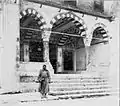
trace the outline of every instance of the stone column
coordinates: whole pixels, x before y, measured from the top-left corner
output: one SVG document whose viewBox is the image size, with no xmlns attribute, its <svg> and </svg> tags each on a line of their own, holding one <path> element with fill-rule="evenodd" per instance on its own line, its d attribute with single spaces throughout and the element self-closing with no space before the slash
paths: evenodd
<svg viewBox="0 0 120 106">
<path fill-rule="evenodd" d="M 27 42 L 28 43 L 24 43 L 24 62 L 29 62 L 29 43 Z"/>
<path fill-rule="evenodd" d="M 58 47 L 57 50 L 57 72 L 62 72 L 63 70 L 63 51 L 62 47 Z"/>
<path fill-rule="evenodd" d="M 85 38 L 84 37 L 85 50 L 85 69 L 88 69 L 89 61 L 89 50 L 92 38 L 92 37 L 91 33 L 90 35 Z"/>
<path fill-rule="evenodd" d="M 44 38 L 43 42 L 44 50 L 44 62 L 49 62 L 49 41 L 46 41 Z"/>
<path fill-rule="evenodd" d="M 54 74 L 54 70 L 50 62 L 49 55 L 49 42 L 50 32 L 44 31 L 42 35 L 43 40 L 44 52 L 44 56 L 43 54 L 44 58 L 44 61 L 47 66 L 47 68 L 50 72 L 51 76 L 52 75 Z"/>
<path fill-rule="evenodd" d="M 73 61 L 74 68 L 74 72 L 76 72 L 76 50 L 74 50 L 73 59 L 74 63 Z"/>
<path fill-rule="evenodd" d="M 3 8 L 3 12 L 2 17 L 3 17 L 2 21 L 3 27 L 3 50 L 1 56 L 1 76 L 2 74 L 1 81 L 1 85 L 4 90 L 9 90 L 9 91 L 13 90 L 17 88 L 17 84 L 16 67 L 16 46 L 17 36 L 19 36 L 19 5 L 17 4 L 12 3 L 10 4 L 4 3 Z"/>
<path fill-rule="evenodd" d="M 50 32 L 43 32 L 42 36 L 43 40 L 43 43 L 44 53 L 43 57 L 44 55 L 44 62 L 49 62 L 50 61 L 49 56 L 49 42 Z"/>
<path fill-rule="evenodd" d="M 89 49 L 90 47 L 89 46 L 85 46 L 85 69 L 88 69 L 89 61 Z"/>
</svg>

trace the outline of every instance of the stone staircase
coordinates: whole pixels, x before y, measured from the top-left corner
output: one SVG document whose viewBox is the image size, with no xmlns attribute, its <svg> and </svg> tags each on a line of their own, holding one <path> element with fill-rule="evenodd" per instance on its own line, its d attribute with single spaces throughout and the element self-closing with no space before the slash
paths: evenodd
<svg viewBox="0 0 120 106">
<path fill-rule="evenodd" d="M 110 94 L 110 87 L 108 81 L 108 79 L 104 77 L 99 77 L 87 76 L 73 75 L 73 76 L 71 75 L 69 76 L 55 77 L 51 80 L 53 80 L 53 83 L 50 84 L 50 89 L 52 94 L 53 93 L 55 95 L 74 94 L 78 94 L 82 96 L 85 95 L 105 95 Z"/>
<path fill-rule="evenodd" d="M 81 74 L 55 74 L 51 76 L 51 79 L 52 83 L 50 83 L 50 93 L 48 94 L 55 95 L 71 95 L 88 96 L 96 96 L 109 95 L 111 92 L 111 88 L 110 86 L 108 77 L 104 76 L 95 75 L 91 74 L 93 75 Z M 22 92 L 34 92 L 38 91 L 39 84 L 35 82 L 37 79 L 37 74 L 33 76 L 32 76 L 33 74 L 33 72 L 31 76 L 30 74 L 26 76 L 25 74 L 25 77 L 22 73 L 22 76 L 20 78 L 20 89 L 18 89 Z"/>
</svg>

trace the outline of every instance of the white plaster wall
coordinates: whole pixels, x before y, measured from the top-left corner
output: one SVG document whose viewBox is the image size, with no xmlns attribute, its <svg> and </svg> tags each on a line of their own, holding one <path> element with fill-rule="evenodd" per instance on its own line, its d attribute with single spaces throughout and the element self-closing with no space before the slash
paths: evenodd
<svg viewBox="0 0 120 106">
<path fill-rule="evenodd" d="M 91 36 L 91 35 L 93 31 L 94 26 L 95 28 L 95 24 L 99 23 L 103 23 L 106 27 L 107 26 L 111 23 L 109 21 L 105 19 L 99 18 L 95 19 L 97 18 L 92 16 L 86 15 L 85 14 L 83 18 L 82 15 L 83 14 L 75 13 L 76 15 L 80 17 L 80 18 L 84 20 L 85 24 L 87 27 L 87 32 L 86 30 L 87 36 Z"/>
<path fill-rule="evenodd" d="M 112 86 L 113 86 L 113 89 L 118 91 L 119 93 L 119 74 L 120 76 L 119 71 L 119 43 L 120 29 L 120 19 L 116 19 L 115 21 L 111 23 L 108 27 L 109 27 L 110 33 L 112 37 L 112 39 L 110 41 L 110 57 L 111 55 L 110 62 L 111 62 L 110 69 L 110 73 L 109 74 Z"/>
<path fill-rule="evenodd" d="M 4 90 L 13 90 L 17 88 L 17 84 L 16 67 L 16 36 L 18 36 L 19 32 L 19 17 L 18 19 L 19 15 L 18 13 L 19 11 L 19 6 L 15 4 L 4 4 L 3 13 L 3 30 L 2 28 L 3 34 L 3 51 L 1 55 L 1 75 L 2 73 L 1 81 L 1 85 Z"/>
<path fill-rule="evenodd" d="M 88 61 L 90 62 L 91 66 L 108 66 L 110 63 L 110 49 L 109 44 L 100 43 L 102 44 L 98 44 L 90 46 L 89 51 L 89 60 Z"/>
<path fill-rule="evenodd" d="M 109 73 L 110 61 L 110 44 L 107 43 L 107 44 L 100 43 L 102 44 L 93 45 L 87 48 L 81 48 L 76 50 L 76 67 L 77 71 L 79 71 L 84 70 L 84 72 L 87 67 L 89 69 L 87 70 L 85 71 L 87 72 L 95 72 L 99 74 L 99 73 L 103 73 L 105 76 L 105 74 L 108 75 L 107 73 Z"/>
</svg>

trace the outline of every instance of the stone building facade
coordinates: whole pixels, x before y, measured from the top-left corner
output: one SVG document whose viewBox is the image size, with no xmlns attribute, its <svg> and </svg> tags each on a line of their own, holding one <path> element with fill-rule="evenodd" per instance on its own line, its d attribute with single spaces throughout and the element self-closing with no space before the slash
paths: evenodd
<svg viewBox="0 0 120 106">
<path fill-rule="evenodd" d="M 97 17 L 79 13 L 62 9 L 60 10 L 57 8 L 36 3 L 24 1 L 20 3 L 16 1 L 17 2 L 9 2 L 3 3 L 2 11 L 0 11 L 0 22 L 3 24 L 0 24 L 2 26 L 0 30 L 1 36 L 1 66 L 1 87 L 7 90 L 19 89 L 21 85 L 20 86 L 20 81 L 25 79 L 23 76 L 37 76 L 44 63 L 49 70 L 52 77 L 64 75 L 69 76 L 74 76 L 74 77 L 79 75 L 84 77 L 85 73 L 87 75 L 89 74 L 93 76 L 95 75 L 102 76 L 109 76 L 109 73 L 113 73 L 109 69 L 111 64 L 110 57 L 111 56 L 110 47 L 111 37 L 118 34 L 118 24 L 116 21 L 110 22 L 109 20 Z"/>
</svg>

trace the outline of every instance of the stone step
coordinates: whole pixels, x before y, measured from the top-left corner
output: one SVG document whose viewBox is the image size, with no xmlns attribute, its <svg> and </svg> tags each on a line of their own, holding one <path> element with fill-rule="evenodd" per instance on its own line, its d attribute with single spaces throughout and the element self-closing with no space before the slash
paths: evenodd
<svg viewBox="0 0 120 106">
<path fill-rule="evenodd" d="M 94 94 L 98 93 L 96 94 L 102 94 L 100 93 L 106 94 L 110 94 L 111 92 L 110 93 L 111 89 L 109 88 L 95 89 L 96 88 L 92 89 L 71 89 L 73 90 L 68 89 L 60 90 L 62 89 L 58 90 L 59 89 L 56 90 L 50 89 L 50 94 L 59 95 L 73 94 L 80 94 L 85 95 Z M 26 88 L 19 90 L 22 92 L 37 92 L 38 90 L 38 85 L 36 89 L 35 85 L 33 88 L 33 86 L 31 87 L 26 86 L 28 87 L 24 87 Z"/>
<path fill-rule="evenodd" d="M 56 79 L 56 78 L 59 79 L 74 78 L 74 79 L 79 78 L 83 79 L 82 78 L 87 79 L 90 78 L 88 79 L 96 78 L 94 79 L 104 78 L 108 78 L 108 76 L 102 76 L 104 75 L 101 76 L 97 74 L 93 73 L 94 74 L 90 73 L 92 74 L 87 74 L 81 73 L 83 74 L 57 74 L 51 75 L 51 78 Z M 28 69 L 25 70 L 25 68 L 22 70 L 17 72 L 18 75 L 21 76 L 32 76 L 37 77 L 39 74 L 39 70 L 35 70 L 31 69 L 32 65 L 31 65 L 30 69 L 32 70 L 28 71 L 27 72 Z"/>
<path fill-rule="evenodd" d="M 75 75 L 71 76 L 73 75 L 69 76 L 65 75 L 67 76 L 52 76 L 53 80 L 54 78 L 57 79 L 70 79 L 68 78 L 76 79 L 80 79 L 78 78 L 83 79 L 98 79 L 109 78 L 106 76 L 83 76 L 85 75 L 81 76 L 76 74 L 76 77 Z"/>
<path fill-rule="evenodd" d="M 91 80 L 87 79 L 89 80 L 82 79 L 84 80 L 76 79 L 62 80 L 64 79 L 59 80 L 55 80 L 51 79 L 52 82 L 57 83 L 62 83 L 60 82 L 65 83 L 73 82 L 78 83 L 94 83 L 107 82 L 109 80 L 100 79 L 102 80 L 93 80 L 95 79 Z"/>
<path fill-rule="evenodd" d="M 95 84 L 100 83 L 105 83 L 109 81 L 107 80 L 103 80 L 105 79 L 101 80 L 83 80 L 75 79 L 71 80 L 73 79 L 69 80 L 62 80 L 64 79 L 60 80 L 55 80 L 51 79 L 51 81 L 54 83 L 58 83 L 56 84 L 61 83 L 82 83 L 89 84 L 89 83 L 93 84 L 91 83 Z M 36 79 L 32 78 L 28 77 L 30 78 L 20 78 L 20 82 L 27 82 L 25 83 L 33 82 L 37 81 L 37 77 Z"/>
<path fill-rule="evenodd" d="M 90 92 L 94 91 L 98 93 L 98 92 L 102 92 L 105 91 L 105 93 L 107 89 L 107 92 L 109 88 L 110 90 L 110 87 L 108 81 L 106 80 L 100 79 L 102 80 L 91 79 L 94 81 L 90 81 L 88 77 L 87 81 L 86 78 L 85 81 L 83 81 L 79 80 L 79 77 L 78 79 L 68 80 L 61 80 L 63 81 L 59 80 L 55 81 L 55 80 L 50 83 L 50 92 L 54 94 L 63 94 L 67 93 L 72 94 L 70 93 L 85 92 Z M 39 83 L 31 82 L 32 83 L 28 83 L 22 82 L 24 83 L 20 83 L 20 91 L 27 92 L 29 92 L 38 91 L 39 85 Z M 83 80 L 84 80 L 84 78 L 82 79 Z"/>
<path fill-rule="evenodd" d="M 54 89 L 59 88 L 78 88 L 76 87 L 83 88 L 87 88 L 85 87 L 90 88 L 94 88 L 98 87 L 96 88 L 105 87 L 111 87 L 108 85 L 102 85 L 104 84 L 96 85 L 87 85 L 83 84 L 85 85 L 81 84 L 77 85 L 79 84 L 70 84 L 62 85 L 58 84 L 56 85 L 52 85 L 50 84 L 51 89 L 52 88 L 56 88 Z"/>
<path fill-rule="evenodd" d="M 79 76 L 52 76 L 53 79 L 71 79 L 69 78 L 74 79 L 107 79 L 109 77 L 105 77 L 103 76 L 104 77 L 100 77 L 98 76 L 99 77 L 95 77 L 87 76 L 89 77 Z"/>
<path fill-rule="evenodd" d="M 51 79 L 54 83 L 63 82 L 61 83 L 67 82 L 68 82 L 68 83 L 72 81 L 73 82 L 94 82 L 92 83 L 99 82 L 105 82 L 109 80 L 106 78 L 95 77 L 97 78 L 94 77 L 90 78 L 73 78 L 75 77 L 71 78 L 72 77 L 66 78 L 56 78 L 52 77 Z M 20 76 L 20 82 L 32 82 L 37 81 L 37 75 L 36 77 L 34 76 Z"/>
<path fill-rule="evenodd" d="M 58 79 L 62 79 L 60 78 L 65 79 L 70 79 L 68 78 L 76 79 L 80 79 L 78 78 L 83 79 L 98 79 L 109 78 L 106 76 L 85 76 L 81 74 L 82 75 L 77 74 L 73 75 L 71 74 L 70 76 L 70 73 L 68 77 L 67 75 L 65 76 L 52 76 L 52 78 Z M 76 76 L 75 77 L 75 75 L 76 75 Z"/>
<path fill-rule="evenodd" d="M 109 96 L 111 94 L 107 93 L 103 92 L 104 93 L 100 92 L 102 93 L 96 93 L 90 94 L 92 93 L 85 94 L 73 93 L 75 94 L 70 93 L 72 94 L 68 93 L 70 94 L 66 93 L 67 94 L 63 93 L 65 94 L 57 94 L 59 93 L 55 94 L 56 93 L 52 94 L 52 93 L 50 94 L 56 97 L 57 95 L 58 99 L 71 99 L 84 98 L 88 98 L 93 97 L 91 98 L 96 97 L 105 96 Z"/>
<path fill-rule="evenodd" d="M 84 90 L 95 90 L 100 89 L 101 90 L 110 88 L 110 86 L 108 85 L 101 85 L 97 86 L 99 85 L 95 86 L 97 85 L 91 86 L 74 86 L 76 85 L 71 86 L 67 85 L 69 86 L 65 85 L 67 86 L 59 86 L 59 84 L 55 86 L 52 86 L 50 83 L 50 90 L 53 91 L 69 91 L 73 90 L 71 91 L 76 90 L 81 90 L 79 91 Z M 21 89 L 36 89 L 36 91 L 39 87 L 39 84 L 37 83 L 21 83 L 20 87 L 22 87 L 19 89 L 23 90 Z"/>
<path fill-rule="evenodd" d="M 81 95 L 93 94 L 97 93 L 98 94 L 102 93 L 104 94 L 109 93 L 111 88 L 110 89 L 109 80 L 107 76 L 90 75 L 84 74 L 86 75 L 81 74 L 83 75 L 77 74 L 67 75 L 67 74 L 65 75 L 61 74 L 63 75 L 58 74 L 60 75 L 56 74 L 58 75 L 51 75 L 51 79 L 52 83 L 50 83 L 50 93 L 55 94 L 75 94 L 79 93 Z M 20 76 L 20 91 L 25 92 L 31 92 L 38 91 L 39 85 L 39 83 L 36 83 L 38 75 L 34 73 L 32 74 L 31 75 L 31 71 L 28 75 L 28 72 L 27 74 L 25 73 L 19 74 Z"/>
<path fill-rule="evenodd" d="M 95 93 L 102 92 L 110 92 L 110 89 L 108 88 L 104 88 L 100 89 L 58 89 L 56 90 L 50 89 L 51 94 L 52 93 L 60 93 L 65 92 L 63 93 L 67 92 L 65 93 L 69 92 L 67 93 L 75 92 L 84 93 L 88 93 L 97 92 Z"/>
<path fill-rule="evenodd" d="M 55 88 L 50 86 L 50 90 L 53 91 L 69 91 L 73 90 L 71 91 L 76 90 L 81 90 L 79 91 L 83 90 L 81 91 L 88 90 L 103 90 L 104 89 L 105 90 L 111 88 L 107 86 L 102 86 L 98 87 L 94 86 L 96 87 L 64 87 L 56 88 L 58 87 Z"/>
<path fill-rule="evenodd" d="M 73 90 L 71 91 L 67 92 L 69 91 L 50 91 L 49 95 L 50 94 L 55 95 L 73 95 L 77 94 L 78 96 L 78 94 L 82 96 L 85 95 L 104 95 L 109 94 L 110 96 L 111 92 L 110 90 L 99 90 L 95 91 L 97 90 L 91 91 L 93 90 L 88 91 L 90 90 L 84 91 L 77 90 Z"/>
<path fill-rule="evenodd" d="M 69 84 L 73 83 L 80 84 L 102 84 L 108 82 L 106 81 L 52 81 L 52 83 L 57 84 Z M 33 83 L 37 81 L 38 80 L 34 81 L 36 80 L 32 80 L 32 81 L 27 79 L 19 82 L 22 82 L 20 83 L 26 82 L 24 83 L 29 83 L 33 82 Z"/>
<path fill-rule="evenodd" d="M 52 76 L 51 74 L 51 78 L 56 80 L 57 79 L 64 79 L 62 80 L 71 79 L 82 79 L 80 80 L 85 79 L 87 80 L 88 79 L 107 79 L 109 78 L 104 76 L 102 77 L 99 76 L 95 77 L 90 76 L 86 77 L 82 76 L 77 76 L 77 73 L 76 76 Z M 19 76 L 26 77 L 32 77 L 30 76 L 34 77 L 38 77 L 38 74 L 40 73 L 35 74 L 37 73 L 31 73 L 27 72 L 29 73 L 25 72 L 27 73 L 22 74 L 24 73 L 20 74 L 22 73 L 18 73 Z"/>
<path fill-rule="evenodd" d="M 103 86 L 101 87 L 106 86 L 111 86 L 107 83 L 99 84 L 80 84 L 72 83 L 68 84 L 70 83 L 66 84 L 58 84 L 50 83 L 50 86 L 53 88 L 59 88 L 72 87 L 93 87 L 91 88 L 96 87 L 100 87 Z M 38 86 L 40 84 L 38 83 L 20 83 L 20 86 Z"/>
<path fill-rule="evenodd" d="M 99 86 L 102 85 L 100 86 L 109 85 L 109 83 L 66 83 L 68 84 L 64 83 L 59 84 L 61 83 L 58 84 L 54 83 L 49 84 L 54 87 L 55 86 L 57 85 L 58 87 L 61 86 L 65 86 L 63 87 L 68 86 Z"/>
<path fill-rule="evenodd" d="M 66 75 L 62 74 L 54 74 L 56 75 L 51 75 L 51 78 L 56 79 L 70 79 L 68 78 L 75 79 L 79 79 L 77 78 L 84 79 L 103 79 L 104 78 L 105 79 L 109 77 L 107 76 L 97 76 L 91 75 L 93 76 L 89 75 L 87 76 L 83 74 L 64 74 Z M 20 71 L 16 73 L 20 76 L 29 76 L 38 77 L 39 73 L 39 71 L 30 71 L 32 72 L 24 71 Z"/>
</svg>

